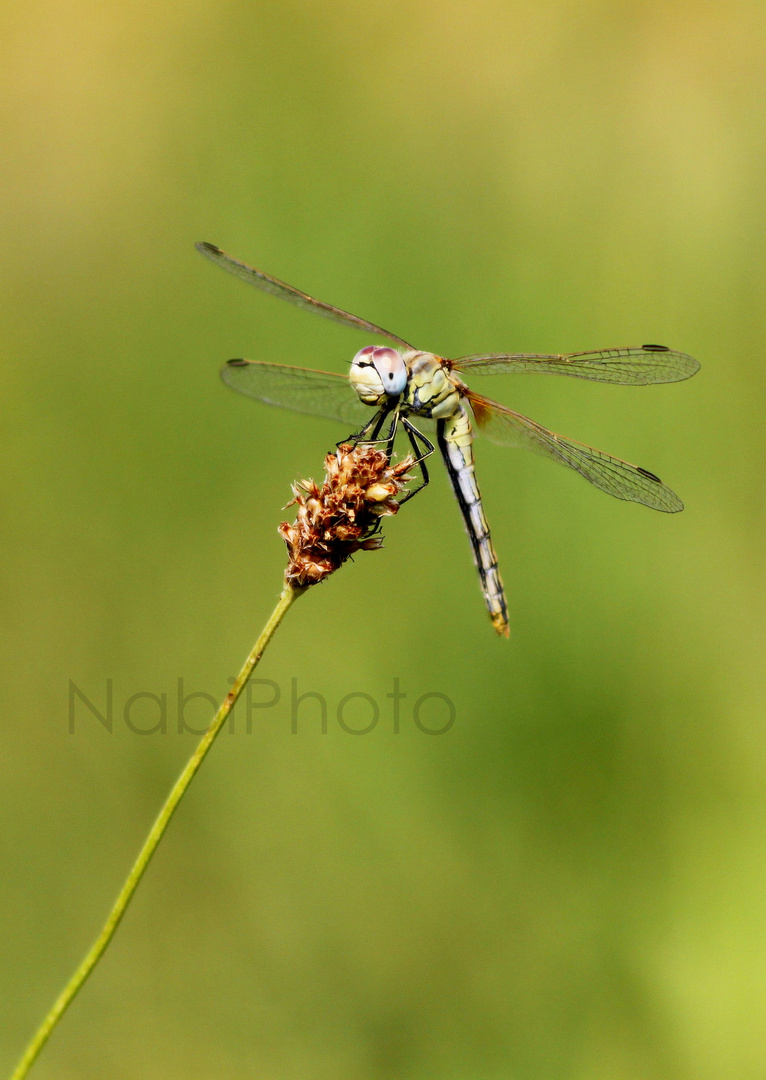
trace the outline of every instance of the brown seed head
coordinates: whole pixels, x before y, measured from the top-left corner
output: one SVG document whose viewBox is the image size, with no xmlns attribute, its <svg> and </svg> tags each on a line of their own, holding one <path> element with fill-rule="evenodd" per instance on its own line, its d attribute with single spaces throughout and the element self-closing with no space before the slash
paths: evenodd
<svg viewBox="0 0 766 1080">
<path fill-rule="evenodd" d="M 311 479 L 292 486 L 294 497 L 289 505 L 298 505 L 295 524 L 281 523 L 278 530 L 286 543 L 290 556 L 285 580 L 302 587 L 317 583 L 339 568 L 355 551 L 376 549 L 382 547 L 382 537 L 378 532 L 381 517 L 395 514 L 399 508 L 398 498 L 411 477 L 406 472 L 415 462 L 410 454 L 394 466 L 385 453 L 368 444 L 342 444 L 334 454 L 328 454 L 325 460 L 326 478 L 321 488 Z"/>
</svg>

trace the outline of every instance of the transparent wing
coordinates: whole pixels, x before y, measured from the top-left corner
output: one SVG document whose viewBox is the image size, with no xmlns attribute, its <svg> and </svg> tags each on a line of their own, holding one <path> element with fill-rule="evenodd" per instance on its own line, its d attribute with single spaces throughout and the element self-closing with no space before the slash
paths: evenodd
<svg viewBox="0 0 766 1080">
<path fill-rule="evenodd" d="M 660 511 L 671 513 L 683 510 L 683 504 L 676 494 L 662 483 L 658 477 L 648 471 L 584 445 L 565 439 L 532 420 L 482 396 L 469 393 L 468 397 L 480 429 L 493 441 L 500 445 L 524 447 L 575 470 L 598 488 L 619 499 L 637 502 Z"/>
<path fill-rule="evenodd" d="M 453 367 L 470 375 L 484 375 L 532 371 L 565 375 L 601 382 L 631 385 L 641 385 L 681 381 L 695 375 L 700 364 L 692 357 L 660 345 L 644 345 L 637 347 L 626 347 L 568 354 L 490 354 L 463 357 L 453 362 Z"/>
<path fill-rule="evenodd" d="M 266 403 L 309 415 L 324 417 L 357 427 L 371 418 L 373 410 L 362 403 L 345 376 L 289 366 L 236 359 L 228 361 L 221 370 L 221 377 L 225 384 L 236 391 Z"/>
<path fill-rule="evenodd" d="M 368 321 L 311 297 L 297 289 L 267 274 L 233 258 L 215 246 L 206 242 L 196 243 L 197 250 L 213 262 L 242 280 L 270 294 L 306 310 L 312 311 L 337 323 L 357 328 L 397 343 L 408 349 L 413 348 L 407 342 L 384 329 Z"/>
</svg>

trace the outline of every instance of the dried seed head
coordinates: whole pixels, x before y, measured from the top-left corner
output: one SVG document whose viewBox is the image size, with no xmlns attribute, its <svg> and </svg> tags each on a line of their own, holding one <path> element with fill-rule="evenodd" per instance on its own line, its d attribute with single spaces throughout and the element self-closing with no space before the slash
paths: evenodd
<svg viewBox="0 0 766 1080">
<path fill-rule="evenodd" d="M 399 508 L 398 499 L 410 477 L 406 474 L 415 461 L 410 454 L 394 466 L 385 453 L 368 444 L 343 444 L 325 459 L 326 478 L 321 488 L 313 481 L 303 481 L 293 486 L 294 499 L 288 505 L 298 505 L 295 524 L 281 523 L 278 530 L 286 543 L 289 555 L 286 580 L 297 586 L 305 587 L 317 583 L 339 568 L 351 555 L 360 550 L 374 550 L 382 546 L 382 536 L 378 533 L 381 517 L 395 514 Z"/>
</svg>

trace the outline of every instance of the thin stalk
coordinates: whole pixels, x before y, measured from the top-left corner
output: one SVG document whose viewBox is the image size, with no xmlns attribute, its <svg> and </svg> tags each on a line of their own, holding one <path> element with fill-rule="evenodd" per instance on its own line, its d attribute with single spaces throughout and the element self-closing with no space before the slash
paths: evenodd
<svg viewBox="0 0 766 1080">
<path fill-rule="evenodd" d="M 284 588 L 277 605 L 247 659 L 235 682 L 170 792 L 112 908 L 101 932 L 33 1036 L 9 1080 L 23 1080 L 60 1019 L 88 978 L 109 944 L 156 849 L 179 803 L 235 704 L 274 633 L 288 609 L 307 588 L 288 584 Z"/>
</svg>

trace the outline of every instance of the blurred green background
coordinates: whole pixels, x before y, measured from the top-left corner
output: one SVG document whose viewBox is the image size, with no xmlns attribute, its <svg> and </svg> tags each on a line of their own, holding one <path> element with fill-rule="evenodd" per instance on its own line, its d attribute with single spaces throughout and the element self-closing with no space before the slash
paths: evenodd
<svg viewBox="0 0 766 1080">
<path fill-rule="evenodd" d="M 606 498 L 575 475 L 522 452 L 478 444 L 480 479 L 505 581 L 512 622 L 510 643 L 492 633 L 464 533 L 444 476 L 386 526 L 386 550 L 363 556 L 291 611 L 258 672 L 280 690 L 279 702 L 223 734 L 189 794 L 104 962 L 59 1027 L 33 1074 L 56 1079 L 274 1077 L 274 1080 L 724 1080 L 763 1077 L 766 1057 L 766 598 L 764 594 L 763 420 L 766 267 L 766 8 L 761 3 L 635 2 L 7 4 L 1 15 L 3 361 L 0 1073 L 4 1075 L 95 934 L 195 735 L 177 732 L 176 683 L 219 699 L 279 592 L 285 552 L 276 530 L 296 476 L 320 476 L 323 453 L 343 434 L 334 424 L 275 411 L 227 392 L 217 370 L 232 355 L 345 371 L 351 355 L 369 340 L 248 290 L 194 252 L 193 242 L 206 239 L 312 293 L 389 327 L 424 348 L 454 356 L 476 351 L 560 351 L 659 341 L 696 355 L 704 365 L 693 382 L 641 390 L 529 378 L 482 381 L 482 389 L 561 432 L 656 470 L 687 502 L 679 517 Z M 168 731 L 141 737 L 123 722 L 135 693 L 167 694 Z M 412 720 L 422 694 L 446 694 L 456 721 L 446 735 L 426 735 Z M 376 730 L 348 734 L 335 713 L 346 695 L 365 693 L 381 710 Z M 114 719 L 111 735 L 79 698 L 69 733 L 69 680 L 99 709 L 112 679 Z M 320 734 L 317 701 L 300 704 L 298 734 L 290 733 L 292 680 L 329 704 L 328 734 Z M 133 725 L 152 728 L 158 706 L 146 697 L 132 703 Z M 369 724 L 370 707 L 357 697 L 346 705 L 348 727 Z M 423 724 L 443 724 L 445 702 L 431 697 L 422 707 Z M 205 700 L 189 702 L 188 724 L 201 727 L 212 712 Z M 393 726 L 396 678 L 405 697 Z M 254 697 L 269 701 L 276 689 L 258 684 Z"/>
</svg>

